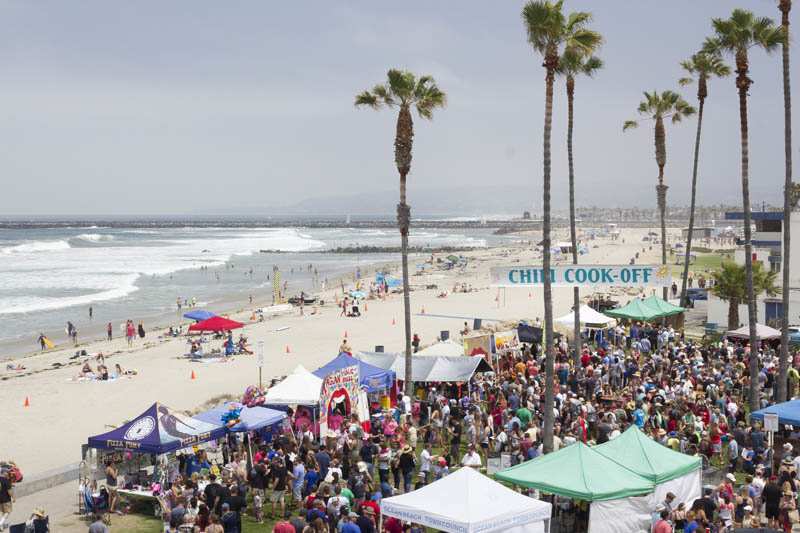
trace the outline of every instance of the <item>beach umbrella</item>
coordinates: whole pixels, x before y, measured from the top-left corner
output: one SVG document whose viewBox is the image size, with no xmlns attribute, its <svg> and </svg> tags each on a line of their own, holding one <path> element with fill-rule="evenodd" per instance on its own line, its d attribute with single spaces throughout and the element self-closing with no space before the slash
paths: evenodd
<svg viewBox="0 0 800 533">
<path fill-rule="evenodd" d="M 222 317 L 214 316 L 214 317 L 201 321 L 190 326 L 188 331 L 224 331 L 241 328 L 245 324 Z"/>
<path fill-rule="evenodd" d="M 203 310 L 193 310 L 188 312 L 183 315 L 186 318 L 197 321 L 202 321 L 217 316 L 213 313 L 209 311 Z"/>
</svg>

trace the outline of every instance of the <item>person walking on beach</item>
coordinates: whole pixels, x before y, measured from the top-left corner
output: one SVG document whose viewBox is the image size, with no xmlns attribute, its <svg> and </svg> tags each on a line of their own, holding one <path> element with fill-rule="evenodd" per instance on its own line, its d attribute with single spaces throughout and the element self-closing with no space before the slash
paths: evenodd
<svg viewBox="0 0 800 533">
<path fill-rule="evenodd" d="M 40 333 L 38 340 L 39 343 L 41 348 L 41 352 L 46 350 L 46 338 L 44 334 Z"/>
<path fill-rule="evenodd" d="M 134 325 L 132 320 L 127 320 L 126 325 L 126 338 L 128 346 L 131 347 L 133 343 L 133 339 L 136 333 Z"/>
<path fill-rule="evenodd" d="M 109 322 L 106 327 L 107 333 L 107 340 L 110 341 L 113 339 L 113 326 L 111 322 Z"/>
<path fill-rule="evenodd" d="M 138 334 L 140 338 L 144 339 L 145 337 L 145 332 L 142 321 L 138 325 Z"/>
<path fill-rule="evenodd" d="M 71 336 L 74 346 L 78 346 L 78 338 L 77 340 L 78 333 L 77 328 L 73 326 L 71 333 Z"/>
</svg>

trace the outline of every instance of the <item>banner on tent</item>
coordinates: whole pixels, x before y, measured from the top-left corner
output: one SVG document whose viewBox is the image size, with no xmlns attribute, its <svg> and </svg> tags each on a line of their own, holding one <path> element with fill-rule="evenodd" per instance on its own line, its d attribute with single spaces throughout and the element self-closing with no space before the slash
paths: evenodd
<svg viewBox="0 0 800 533">
<path fill-rule="evenodd" d="M 328 375 L 323 381 L 320 394 L 320 435 L 328 434 L 329 416 L 332 410 L 337 409 L 341 404 L 344 415 L 349 415 L 357 412 L 359 400 L 359 368 L 356 364 L 341 369 Z"/>
<path fill-rule="evenodd" d="M 550 268 L 550 275 L 553 285 L 562 286 L 594 286 L 599 285 L 633 287 L 669 287 L 672 283 L 671 271 L 668 266 L 660 265 L 560 265 Z M 517 266 L 513 267 L 491 267 L 491 274 L 492 286 L 499 287 L 540 286 L 544 284 L 544 269 L 539 266 Z"/>
</svg>

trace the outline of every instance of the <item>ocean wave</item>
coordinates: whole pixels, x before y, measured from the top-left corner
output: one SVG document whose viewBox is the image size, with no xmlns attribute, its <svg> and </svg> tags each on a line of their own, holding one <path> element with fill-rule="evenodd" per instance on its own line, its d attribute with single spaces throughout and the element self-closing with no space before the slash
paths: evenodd
<svg viewBox="0 0 800 533">
<path fill-rule="evenodd" d="M 105 234 L 80 234 L 73 238 L 76 239 L 92 242 L 109 241 L 114 240 L 114 236 Z"/>
<path fill-rule="evenodd" d="M 32 253 L 64 250 L 70 248 L 69 242 L 65 240 L 58 240 L 56 241 L 34 241 L 0 248 L 0 253 L 5 254 L 11 254 Z"/>
<path fill-rule="evenodd" d="M 36 312 L 56 310 L 76 306 L 88 305 L 95 302 L 113 300 L 125 297 L 140 289 L 134 284 L 138 276 L 129 276 L 128 281 L 120 286 L 97 292 L 74 296 L 60 297 L 40 297 L 0 298 L 0 315 L 28 314 Z"/>
</svg>

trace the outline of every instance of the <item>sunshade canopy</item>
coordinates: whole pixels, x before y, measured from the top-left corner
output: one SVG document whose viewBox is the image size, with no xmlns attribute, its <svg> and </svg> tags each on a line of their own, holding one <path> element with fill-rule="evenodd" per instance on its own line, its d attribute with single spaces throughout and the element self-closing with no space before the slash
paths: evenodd
<svg viewBox="0 0 800 533">
<path fill-rule="evenodd" d="M 447 356 L 422 356 L 412 355 L 412 380 L 416 382 L 467 382 L 475 372 L 482 372 L 491 371 L 492 369 L 483 357 Z M 360 352 L 357 357 L 365 362 L 378 367 L 394 371 L 396 375 L 405 376 L 405 354 L 389 353 Z"/>
<path fill-rule="evenodd" d="M 197 414 L 194 418 L 213 424 L 223 425 L 223 416 L 230 411 L 230 407 L 241 408 L 239 415 L 240 422 L 226 430 L 233 432 L 242 432 L 255 431 L 281 422 L 287 416 L 284 412 L 263 407 L 247 407 L 235 402 L 232 402 L 219 405 L 207 411 Z"/>
<path fill-rule="evenodd" d="M 377 367 L 355 358 L 345 353 L 340 353 L 337 357 L 322 367 L 313 372 L 314 375 L 322 379 L 335 372 L 343 368 L 354 365 L 358 365 L 359 369 L 359 384 L 367 389 L 368 392 L 376 392 L 391 388 L 397 376 L 394 371 Z"/>
<path fill-rule="evenodd" d="M 659 311 L 654 308 L 640 299 L 636 298 L 623 307 L 607 310 L 604 314 L 616 318 L 621 318 L 630 320 L 647 321 L 653 320 L 662 316 Z"/>
<path fill-rule="evenodd" d="M 131 421 L 109 432 L 88 438 L 88 445 L 93 448 L 136 451 L 144 453 L 161 454 L 219 438 L 225 435 L 226 430 L 221 423 L 210 423 L 172 411 L 162 404 L 154 403 L 149 409 Z"/>
<path fill-rule="evenodd" d="M 795 426 L 800 426 L 800 400 L 791 400 L 764 408 L 751 413 L 751 418 L 757 420 L 763 420 L 765 414 L 777 414 L 779 418 L 779 423 Z"/>
<path fill-rule="evenodd" d="M 215 316 L 204 320 L 203 320 L 194 324 L 189 327 L 189 331 L 226 331 L 241 328 L 245 324 L 219 316 Z"/>
<path fill-rule="evenodd" d="M 616 438 L 592 449 L 609 459 L 658 484 L 681 477 L 702 467 L 702 463 L 700 458 L 676 452 L 658 443 L 641 432 L 634 424 Z"/>
<path fill-rule="evenodd" d="M 760 340 L 773 340 L 781 337 L 781 331 L 762 324 L 756 323 L 756 338 Z M 749 339 L 750 335 L 749 330 L 749 325 L 746 325 L 738 329 L 726 332 L 726 336 L 734 338 Z"/>
<path fill-rule="evenodd" d="M 551 504 L 522 495 L 494 481 L 471 468 L 464 467 L 441 479 L 412 492 L 381 500 L 380 506 L 383 515 L 421 524 L 443 532 L 486 533 L 506 531 L 519 526 L 551 519 Z"/>
<path fill-rule="evenodd" d="M 265 404 L 270 405 L 300 405 L 309 406 L 318 405 L 320 400 L 320 393 L 322 385 L 322 379 L 316 376 L 300 365 L 295 368 L 292 374 L 288 375 L 285 379 L 268 390 L 265 397 Z"/>
<path fill-rule="evenodd" d="M 654 309 L 661 313 L 660 317 L 666 317 L 676 315 L 685 312 L 685 308 L 673 304 L 655 295 L 652 295 L 644 300 L 644 302 Z"/>
<path fill-rule="evenodd" d="M 496 479 L 570 498 L 588 501 L 600 501 L 617 499 L 646 494 L 653 491 L 655 484 L 651 481 L 607 458 L 581 442 L 579 442 L 554 452 L 520 464 L 495 474 Z"/>
<path fill-rule="evenodd" d="M 464 356 L 465 354 L 463 344 L 449 339 L 444 341 L 438 342 L 419 351 L 414 355 L 423 356 Z"/>
<path fill-rule="evenodd" d="M 192 320 L 201 321 L 206 320 L 213 317 L 217 315 L 209 311 L 203 310 L 193 310 L 183 314 L 184 317 Z"/>
<path fill-rule="evenodd" d="M 582 326 L 606 328 L 612 327 L 616 325 L 616 320 L 599 312 L 592 308 L 586 305 L 580 305 L 580 321 Z M 574 324 L 574 310 L 569 313 L 556 319 L 555 322 L 566 325 L 571 326 Z"/>
</svg>

